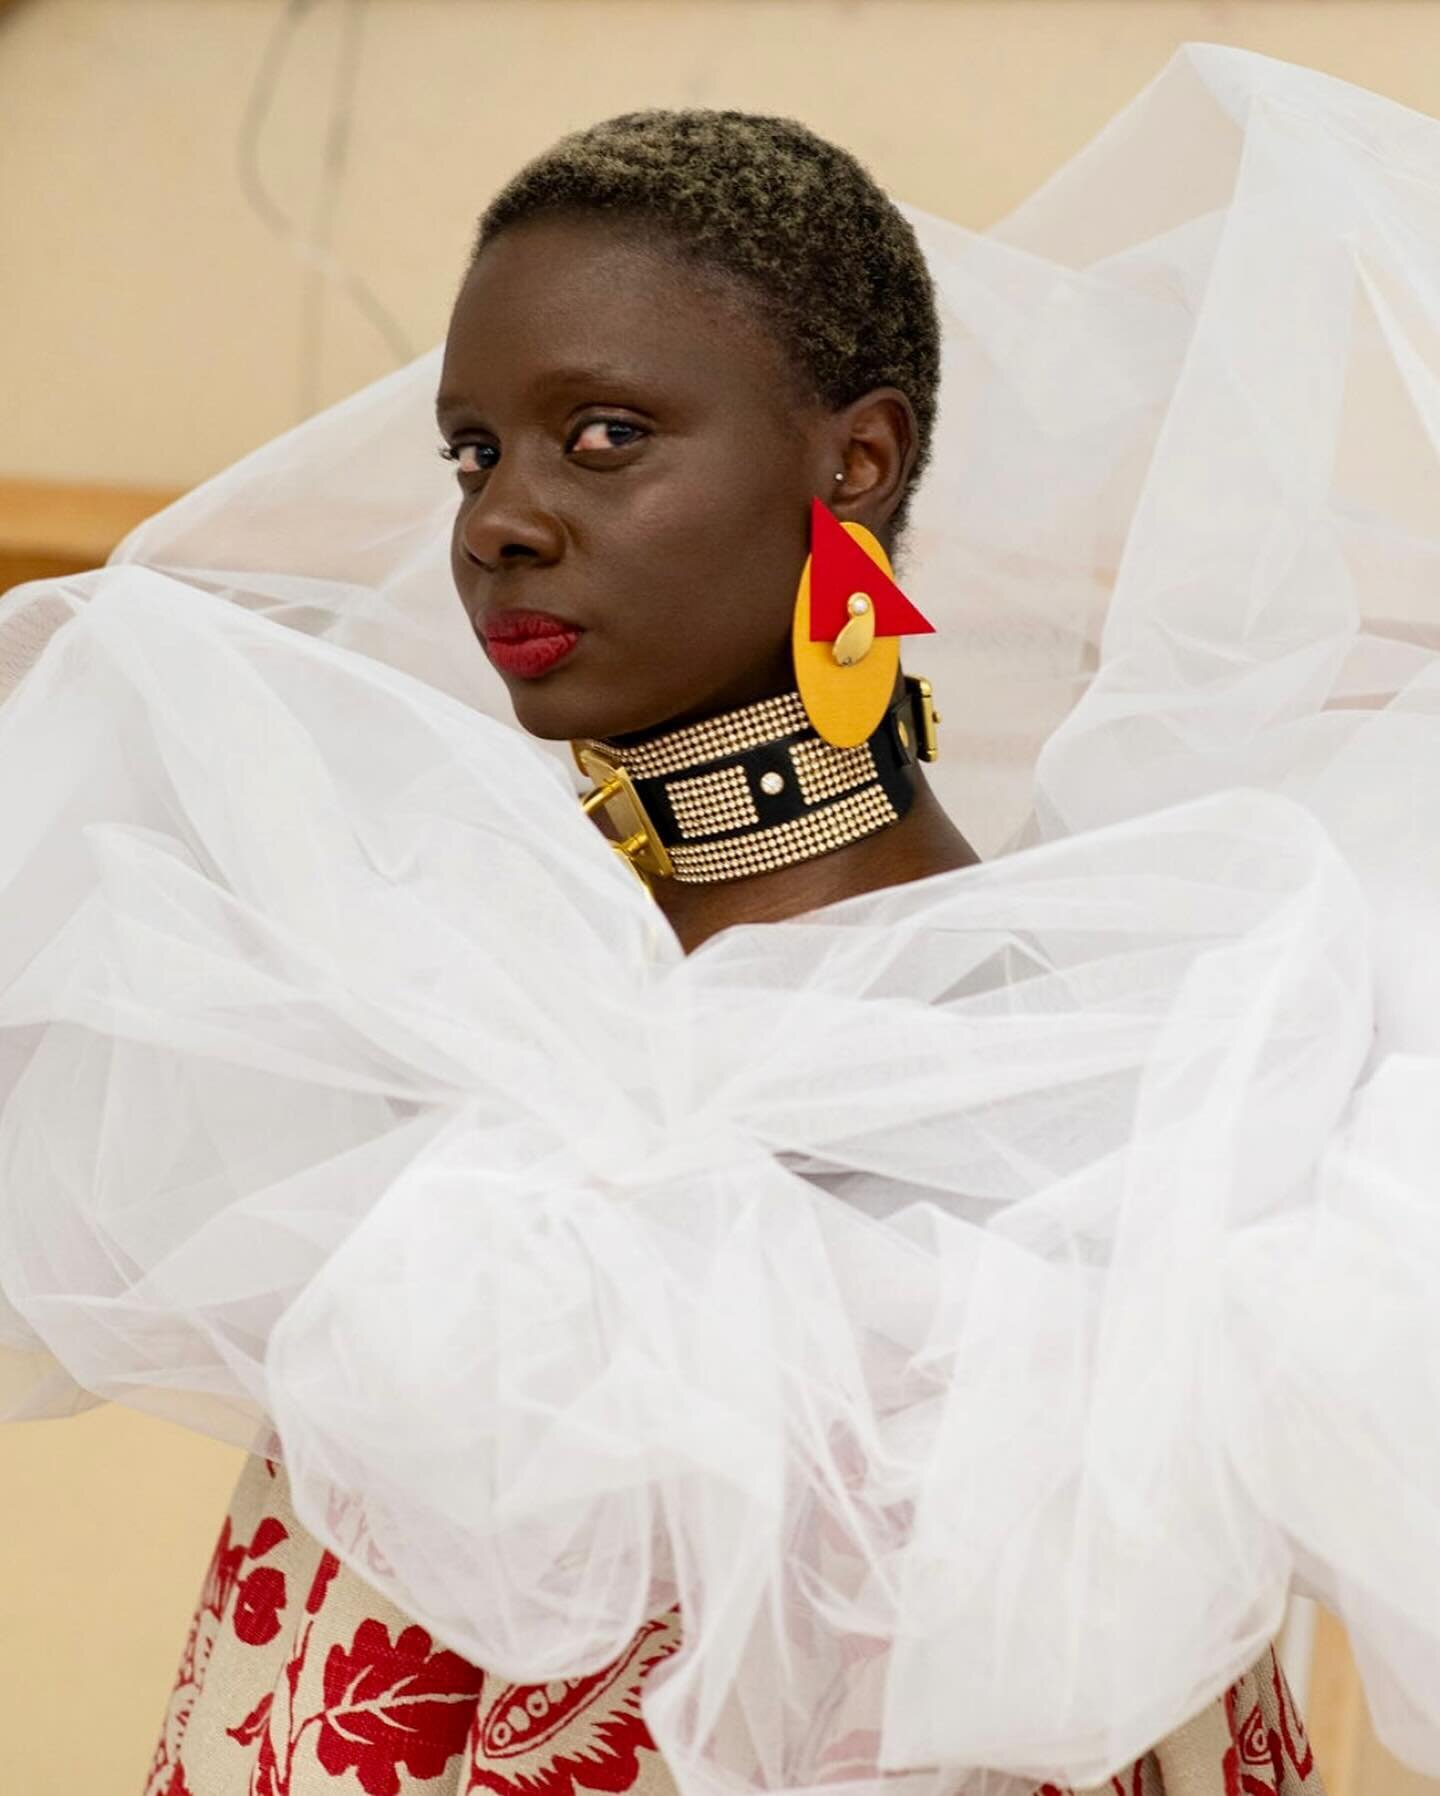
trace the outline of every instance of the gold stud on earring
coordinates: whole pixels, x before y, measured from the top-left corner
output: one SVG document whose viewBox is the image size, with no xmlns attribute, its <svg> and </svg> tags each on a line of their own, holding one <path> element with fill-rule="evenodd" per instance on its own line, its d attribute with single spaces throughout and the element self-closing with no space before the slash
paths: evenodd
<svg viewBox="0 0 1440 1796">
<path fill-rule="evenodd" d="M 869 651 L 875 638 L 874 614 L 869 595 L 862 592 L 851 593 L 847 603 L 848 620 L 831 645 L 834 661 L 841 666 L 851 666 L 861 660 Z"/>
</svg>

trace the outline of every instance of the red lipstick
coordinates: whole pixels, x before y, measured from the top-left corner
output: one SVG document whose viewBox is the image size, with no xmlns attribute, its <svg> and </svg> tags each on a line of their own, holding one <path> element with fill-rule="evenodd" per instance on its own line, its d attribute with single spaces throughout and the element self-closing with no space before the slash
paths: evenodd
<svg viewBox="0 0 1440 1796">
<path fill-rule="evenodd" d="M 583 633 L 581 629 L 553 615 L 540 612 L 511 610 L 499 612 L 484 621 L 481 631 L 489 658 L 498 669 L 525 679 L 537 678 L 554 668 L 573 651 Z"/>
</svg>

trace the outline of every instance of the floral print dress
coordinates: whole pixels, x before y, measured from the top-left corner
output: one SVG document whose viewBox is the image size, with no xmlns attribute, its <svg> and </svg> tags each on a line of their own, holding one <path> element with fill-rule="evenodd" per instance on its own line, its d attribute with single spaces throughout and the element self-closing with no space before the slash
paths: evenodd
<svg viewBox="0 0 1440 1796">
<path fill-rule="evenodd" d="M 681 1642 L 678 1613 L 649 1620 L 617 1663 L 591 1676 L 526 1687 L 495 1678 L 444 1648 L 320 1545 L 295 1518 L 283 1471 L 275 1462 L 254 1456 L 241 1477 L 205 1578 L 144 1796 L 558 1796 L 675 1796 L 675 1786 L 641 1718 L 640 1695 L 646 1676 Z M 1324 1796 L 1310 1747 L 1273 1648 L 1215 1702 L 1100 1789 L 1102 1796 Z M 1035 1796 L 1080 1796 L 1047 1784 Z"/>
</svg>

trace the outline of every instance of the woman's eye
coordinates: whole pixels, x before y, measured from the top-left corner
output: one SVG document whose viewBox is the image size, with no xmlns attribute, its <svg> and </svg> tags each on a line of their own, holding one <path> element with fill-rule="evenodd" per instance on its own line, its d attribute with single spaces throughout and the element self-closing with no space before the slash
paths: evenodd
<svg viewBox="0 0 1440 1796">
<path fill-rule="evenodd" d="M 485 472 L 492 468 L 498 458 L 498 452 L 493 445 L 478 443 L 462 443 L 455 445 L 443 445 L 439 452 L 442 458 L 455 464 L 457 473 L 464 475 Z"/>
<path fill-rule="evenodd" d="M 585 452 L 629 447 L 646 434 L 642 428 L 621 420 L 597 419 L 584 424 L 571 442 L 570 450 Z"/>
</svg>

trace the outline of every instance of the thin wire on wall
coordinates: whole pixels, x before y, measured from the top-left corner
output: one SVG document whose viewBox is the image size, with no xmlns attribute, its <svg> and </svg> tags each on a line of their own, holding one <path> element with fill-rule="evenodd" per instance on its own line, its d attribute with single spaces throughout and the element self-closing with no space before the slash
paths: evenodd
<svg viewBox="0 0 1440 1796">
<path fill-rule="evenodd" d="M 338 286 L 380 336 L 398 367 L 410 362 L 417 353 L 403 329 L 366 280 L 334 250 L 333 240 L 347 173 L 368 0 L 342 0 L 320 182 L 308 224 L 303 227 L 269 190 L 260 172 L 260 148 L 278 88 L 294 49 L 297 29 L 304 16 L 317 10 L 317 0 L 283 0 L 272 26 L 245 105 L 237 137 L 237 172 L 244 197 L 261 222 L 305 267 L 296 368 L 296 399 L 299 418 L 311 416 L 323 403 L 322 382 L 327 289 Z"/>
</svg>

